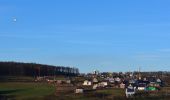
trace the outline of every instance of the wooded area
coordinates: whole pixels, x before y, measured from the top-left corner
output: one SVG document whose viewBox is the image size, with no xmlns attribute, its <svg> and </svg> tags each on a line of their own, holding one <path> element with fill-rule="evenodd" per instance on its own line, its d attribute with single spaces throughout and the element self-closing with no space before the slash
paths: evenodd
<svg viewBox="0 0 170 100">
<path fill-rule="evenodd" d="M 78 74 L 79 74 L 79 69 L 77 68 L 75 68 L 60 66 L 44 65 L 40 64 L 30 63 L 26 63 L 10 62 L 0 62 L 0 76 L 48 76 L 61 75 L 65 75 L 74 76 Z"/>
</svg>

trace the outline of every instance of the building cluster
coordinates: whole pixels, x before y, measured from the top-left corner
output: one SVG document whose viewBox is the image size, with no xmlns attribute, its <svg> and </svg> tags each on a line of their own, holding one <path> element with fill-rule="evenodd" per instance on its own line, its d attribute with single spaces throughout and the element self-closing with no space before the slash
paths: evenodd
<svg viewBox="0 0 170 100">
<path fill-rule="evenodd" d="M 107 72 L 103 73 L 99 73 L 99 71 L 94 71 L 94 72 L 86 74 L 80 74 L 80 75 L 76 77 L 68 78 L 60 80 L 51 80 L 47 79 L 47 82 L 52 83 L 54 83 L 56 87 L 56 92 L 57 94 L 65 92 L 69 92 L 78 94 L 79 93 L 86 93 L 90 91 L 94 91 L 100 89 L 109 89 L 120 88 L 124 89 L 126 97 L 130 97 L 134 95 L 139 91 L 153 92 L 158 91 L 159 91 L 164 84 L 164 83 L 160 77 L 154 76 L 147 76 L 143 75 L 140 73 L 134 73 L 130 72 L 124 73 L 111 73 Z"/>
<path fill-rule="evenodd" d="M 108 88 L 120 88 L 125 89 L 125 93 L 127 97 L 132 96 L 138 91 L 142 91 L 151 92 L 160 90 L 163 86 L 164 84 L 161 78 L 157 76 L 154 76 L 154 74 L 150 75 L 152 76 L 143 75 L 139 72 L 134 73 L 130 72 L 125 73 L 119 72 L 121 73 L 111 73 L 105 72 L 107 73 L 98 73 L 92 74 L 90 73 L 86 75 L 82 75 L 85 77 L 91 78 L 91 80 L 85 80 L 83 84 L 84 85 L 92 85 L 93 87 L 93 89 Z"/>
</svg>

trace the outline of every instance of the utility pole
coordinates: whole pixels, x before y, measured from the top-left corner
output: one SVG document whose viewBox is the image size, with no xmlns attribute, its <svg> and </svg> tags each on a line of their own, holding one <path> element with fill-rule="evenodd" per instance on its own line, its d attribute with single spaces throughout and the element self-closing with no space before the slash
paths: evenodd
<svg viewBox="0 0 170 100">
<path fill-rule="evenodd" d="M 141 75 L 140 70 L 141 70 L 139 66 L 138 77 L 139 81 L 141 79 Z"/>
</svg>

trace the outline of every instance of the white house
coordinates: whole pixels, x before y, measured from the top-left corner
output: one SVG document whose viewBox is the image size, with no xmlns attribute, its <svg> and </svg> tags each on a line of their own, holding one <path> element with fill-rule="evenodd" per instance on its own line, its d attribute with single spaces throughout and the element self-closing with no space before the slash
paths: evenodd
<svg viewBox="0 0 170 100">
<path fill-rule="evenodd" d="M 75 93 L 83 93 L 83 89 L 81 88 L 77 88 L 75 91 Z"/>
<path fill-rule="evenodd" d="M 122 80 L 118 77 L 114 79 L 116 80 L 114 81 L 120 82 Z"/>
<path fill-rule="evenodd" d="M 125 92 L 127 99 L 128 97 L 132 97 L 135 93 L 136 92 L 134 87 L 130 85 L 130 86 L 127 87 L 125 91 Z"/>
<path fill-rule="evenodd" d="M 93 86 L 93 90 L 97 89 L 98 85 L 99 84 L 94 84 Z"/>
<path fill-rule="evenodd" d="M 108 84 L 108 82 L 100 82 L 99 84 L 98 82 L 98 87 L 106 87 Z"/>
<path fill-rule="evenodd" d="M 101 82 L 101 84 L 103 84 L 105 86 L 109 85 L 108 84 L 108 82 Z"/>
<path fill-rule="evenodd" d="M 146 84 L 139 84 L 137 89 L 140 91 L 144 91 L 146 87 Z"/>
<path fill-rule="evenodd" d="M 97 78 L 93 78 L 93 82 L 96 83 L 98 82 Z"/>
<path fill-rule="evenodd" d="M 83 85 L 87 86 L 91 86 L 92 84 L 92 82 L 87 80 L 86 79 L 83 83 Z"/>
<path fill-rule="evenodd" d="M 156 81 L 157 83 L 161 83 L 162 82 L 161 79 L 158 78 Z"/>
</svg>

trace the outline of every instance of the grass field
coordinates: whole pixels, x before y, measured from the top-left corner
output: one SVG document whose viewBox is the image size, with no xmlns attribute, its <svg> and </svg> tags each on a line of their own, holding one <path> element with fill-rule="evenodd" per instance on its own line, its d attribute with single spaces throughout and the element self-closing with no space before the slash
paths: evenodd
<svg viewBox="0 0 170 100">
<path fill-rule="evenodd" d="M 57 97 L 58 99 L 65 100 L 124 100 L 125 98 L 124 94 L 124 90 L 119 88 L 114 88 L 112 89 L 103 89 L 101 90 L 91 91 L 81 94 L 76 94 L 72 93 L 62 96 L 61 95 Z"/>
<path fill-rule="evenodd" d="M 14 100 L 12 99 L 21 100 L 31 100 L 29 99 L 36 100 L 70 100 L 97 100 L 107 98 L 107 99 L 112 98 L 116 96 L 123 96 L 124 92 L 122 89 L 113 89 L 101 90 L 93 91 L 88 93 L 82 94 L 76 94 L 72 93 L 68 94 L 62 94 L 58 96 L 55 96 L 55 89 L 54 85 L 45 83 L 36 83 L 32 82 L 28 83 L 24 82 L 1 82 L 0 85 L 0 95 L 6 96 L 8 98 Z"/>
<path fill-rule="evenodd" d="M 52 84 L 43 83 L 27 82 L 0 82 L 0 100 L 3 98 L 6 98 L 2 100 L 6 100 L 45 100 L 125 100 L 126 98 L 125 99 L 124 89 L 117 88 L 109 89 L 104 89 L 100 90 L 92 91 L 82 94 L 69 93 L 67 94 L 63 93 L 58 95 L 55 95 L 55 86 Z M 148 95 L 144 96 L 145 95 L 139 96 L 134 97 L 136 98 L 128 99 L 129 100 L 169 100 L 170 96 L 170 89 L 169 87 L 165 87 L 159 92 L 155 94 L 155 93 L 149 96 Z M 7 98 L 9 99 L 6 99 Z"/>
<path fill-rule="evenodd" d="M 45 97 L 49 95 L 53 95 L 55 91 L 55 87 L 53 85 L 45 83 L 33 83 L 17 82 L 3 82 L 5 83 L 0 83 L 0 95 L 1 95 L 5 96 L 9 98 L 13 98 L 19 100 L 31 100 L 29 99 L 37 100 L 41 100 Z"/>
</svg>

